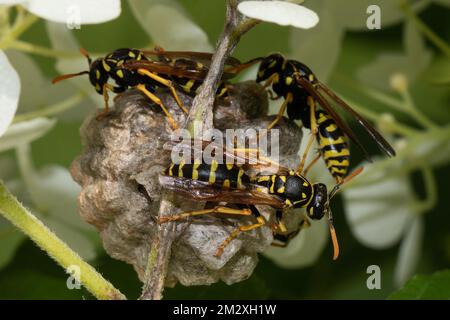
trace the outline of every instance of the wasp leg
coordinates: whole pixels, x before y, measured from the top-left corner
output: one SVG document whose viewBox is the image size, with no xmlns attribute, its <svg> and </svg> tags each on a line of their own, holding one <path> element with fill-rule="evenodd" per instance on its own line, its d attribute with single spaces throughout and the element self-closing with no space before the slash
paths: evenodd
<svg viewBox="0 0 450 320">
<path fill-rule="evenodd" d="M 271 245 L 276 247 L 280 247 L 284 248 L 288 246 L 290 242 L 302 229 L 310 227 L 310 222 L 309 220 L 305 215 L 304 218 L 299 224 L 297 228 L 289 233 L 284 232 L 280 233 L 274 233 L 274 240 L 279 242 L 272 242 Z"/>
<path fill-rule="evenodd" d="M 109 97 L 108 90 L 112 92 L 116 93 L 116 92 L 118 88 L 117 88 L 110 84 L 106 83 L 105 83 L 102 88 L 104 103 L 104 111 L 98 114 L 96 118 L 98 120 L 100 120 L 104 118 L 109 112 Z"/>
<path fill-rule="evenodd" d="M 277 100 L 282 96 L 276 95 L 275 95 L 273 91 L 269 90 L 267 91 L 268 93 L 269 99 L 275 101 L 273 100 Z"/>
<path fill-rule="evenodd" d="M 264 89 L 265 87 L 265 89 L 272 85 L 272 83 L 280 76 L 276 73 L 275 73 L 271 75 L 265 82 L 263 86 Z"/>
<path fill-rule="evenodd" d="M 147 70 L 143 69 L 138 69 L 138 72 L 141 74 L 149 77 L 161 84 L 167 87 L 168 87 L 172 94 L 178 105 L 182 110 L 185 114 L 188 114 L 188 111 L 183 104 L 180 99 L 171 81 L 161 77 Z"/>
<path fill-rule="evenodd" d="M 159 223 L 163 223 L 176 221 L 190 217 L 195 216 L 209 214 L 221 214 L 240 215 L 247 216 L 252 214 L 252 211 L 249 209 L 234 209 L 227 207 L 220 206 L 216 206 L 216 207 L 209 209 L 200 210 L 182 213 L 174 215 L 169 216 L 165 216 L 159 217 Z"/>
<path fill-rule="evenodd" d="M 315 158 L 311 161 L 305 169 L 302 174 L 305 178 L 307 174 L 314 165 L 320 158 L 321 157 L 321 153 L 318 153 Z"/>
<path fill-rule="evenodd" d="M 168 119 L 169 122 L 174 130 L 177 129 L 177 125 L 175 121 L 167 109 L 159 98 L 148 90 L 143 84 L 140 84 L 136 86 L 136 88 L 145 94 L 150 100 L 159 105 L 165 114 Z"/>
<path fill-rule="evenodd" d="M 266 221 L 263 216 L 258 216 L 257 219 L 258 222 L 254 224 L 246 226 L 241 226 L 232 231 L 230 235 L 225 239 L 221 245 L 220 245 L 215 254 L 215 257 L 220 257 L 223 253 L 224 250 L 227 245 L 241 233 L 244 232 L 259 228 L 266 224 Z"/>
<path fill-rule="evenodd" d="M 276 117 L 272 123 L 268 126 L 268 130 L 271 130 L 282 118 L 284 114 L 288 104 L 292 102 L 293 98 L 293 96 L 291 92 L 289 92 L 286 97 Z"/>
<path fill-rule="evenodd" d="M 307 156 L 317 134 L 318 134 L 317 121 L 315 115 L 315 111 L 316 107 L 315 102 L 312 96 L 308 96 L 308 99 L 307 99 L 309 107 L 310 107 L 311 131 L 310 137 L 307 145 L 304 152 L 299 166 L 297 170 L 298 173 L 302 173 L 306 160 Z"/>
</svg>

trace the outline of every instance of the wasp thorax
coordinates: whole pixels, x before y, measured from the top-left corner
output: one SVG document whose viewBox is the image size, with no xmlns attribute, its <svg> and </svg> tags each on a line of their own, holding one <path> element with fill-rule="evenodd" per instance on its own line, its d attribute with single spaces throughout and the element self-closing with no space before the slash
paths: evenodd
<svg viewBox="0 0 450 320">
<path fill-rule="evenodd" d="M 307 208 L 308 216 L 312 219 L 316 220 L 320 220 L 325 214 L 328 208 L 328 198 L 327 189 L 326 185 L 321 183 L 317 183 L 313 185 L 313 197 L 310 203 Z"/>
</svg>

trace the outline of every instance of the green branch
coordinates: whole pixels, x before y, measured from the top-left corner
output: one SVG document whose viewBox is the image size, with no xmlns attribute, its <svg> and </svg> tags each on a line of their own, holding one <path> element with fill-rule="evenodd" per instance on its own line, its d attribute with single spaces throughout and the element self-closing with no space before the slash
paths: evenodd
<svg viewBox="0 0 450 320">
<path fill-rule="evenodd" d="M 31 120 L 40 117 L 49 117 L 54 116 L 70 109 L 78 105 L 84 99 L 85 95 L 82 93 L 78 93 L 62 101 L 44 108 L 17 115 L 14 118 L 13 123 L 17 123 L 19 122 Z"/>
<path fill-rule="evenodd" d="M 60 265 L 66 270 L 70 265 L 77 265 L 80 269 L 80 280 L 85 287 L 90 292 L 98 299 L 127 299 L 124 295 L 109 282 L 100 275 L 93 267 L 82 260 L 80 256 L 71 249 L 39 220 L 22 205 L 7 189 L 1 181 L 0 183 L 0 214 L 2 215 L 29 237 L 42 249 Z"/>
</svg>

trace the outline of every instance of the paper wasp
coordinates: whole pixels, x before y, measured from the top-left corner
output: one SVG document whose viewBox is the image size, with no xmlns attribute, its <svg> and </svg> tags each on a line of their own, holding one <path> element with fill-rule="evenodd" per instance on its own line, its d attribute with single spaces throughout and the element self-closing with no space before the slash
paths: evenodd
<svg viewBox="0 0 450 320">
<path fill-rule="evenodd" d="M 114 51 L 106 55 L 93 61 L 85 50 L 81 48 L 80 52 L 88 59 L 89 70 L 82 71 L 77 73 L 58 76 L 51 82 L 55 83 L 70 78 L 82 75 L 87 74 L 91 83 L 99 94 L 103 95 L 105 103 L 105 113 L 108 113 L 108 91 L 116 93 L 121 93 L 131 87 L 136 88 L 142 92 L 152 101 L 161 107 L 173 128 L 177 128 L 177 125 L 167 109 L 159 98 L 155 94 L 156 89 L 160 87 L 164 87 L 168 88 L 180 108 L 187 114 L 188 112 L 178 96 L 176 89 L 177 87 L 189 92 L 189 83 L 182 85 L 173 82 L 172 78 L 180 81 L 184 79 L 193 79 L 194 82 L 202 80 L 205 76 L 207 71 L 203 70 L 198 62 L 188 59 L 188 57 L 194 57 L 197 59 L 211 58 L 211 54 L 190 52 L 178 53 L 179 57 L 187 57 L 183 59 L 179 58 L 168 61 L 152 61 L 149 56 L 162 53 L 159 51 L 146 51 L 134 49 L 122 48 Z M 129 68 L 123 67 L 129 62 L 144 63 L 143 67 L 132 68 L 133 64 L 131 63 Z M 173 55 L 175 57 L 175 52 L 168 52 L 167 56 Z M 234 64 L 237 62 L 232 59 L 228 60 Z"/>
<path fill-rule="evenodd" d="M 276 96 L 272 99 L 285 98 L 276 118 L 270 125 L 269 129 L 273 128 L 280 120 L 286 111 L 291 120 L 302 120 L 303 125 L 312 131 L 311 138 L 306 148 L 310 148 L 315 136 L 319 146 L 319 154 L 311 163 L 308 168 L 322 156 L 332 176 L 339 182 L 347 175 L 350 153 L 347 137 L 357 144 L 364 153 L 367 159 L 371 160 L 366 150 L 343 120 L 330 104 L 328 98 L 357 120 L 357 121 L 388 156 L 394 156 L 395 152 L 388 142 L 368 122 L 341 99 L 329 88 L 317 79 L 315 75 L 307 66 L 300 62 L 287 59 L 278 52 L 265 57 L 261 57 L 253 59 L 236 68 L 235 71 L 240 71 L 258 62 L 260 63 L 256 81 L 263 82 L 265 87 L 271 86 Z M 299 171 L 302 171 L 306 159 L 302 158 Z"/>
<path fill-rule="evenodd" d="M 348 113 L 366 130 L 371 137 L 388 156 L 394 156 L 395 152 L 388 142 L 361 116 L 342 100 L 329 88 L 317 79 L 313 72 L 305 65 L 295 60 L 289 60 L 279 53 L 275 53 L 265 57 L 256 58 L 244 63 L 234 58 L 229 58 L 226 62 L 227 66 L 224 71 L 224 75 L 218 93 L 227 86 L 225 82 L 253 64 L 260 63 L 256 81 L 263 82 L 265 87 L 270 86 L 277 96 L 274 100 L 283 97 L 284 101 L 275 120 L 269 125 L 269 129 L 273 128 L 280 120 L 286 111 L 291 120 L 302 120 L 303 125 L 313 132 L 307 146 L 307 150 L 311 147 L 315 137 L 319 145 L 319 153 L 316 157 L 307 167 L 307 171 L 322 156 L 330 173 L 339 183 L 347 174 L 349 165 L 350 153 L 347 137 L 354 141 L 363 152 L 366 158 L 370 160 L 368 153 L 348 126 L 330 104 L 329 99 Z M 211 54 L 187 52 L 174 52 L 159 50 L 150 52 L 159 56 L 161 60 L 168 62 L 176 69 L 178 62 L 186 65 L 185 57 L 189 58 L 190 63 L 197 66 L 190 69 L 191 73 L 187 74 L 183 77 L 174 78 L 174 82 L 181 81 L 180 85 L 189 93 L 189 88 L 198 88 L 208 71 Z M 131 61 L 126 63 L 126 67 L 150 69 L 152 62 L 144 61 Z M 303 158 L 298 171 L 302 171 L 307 159 Z M 195 57 L 203 59 L 201 65 L 195 62 Z"/>
<path fill-rule="evenodd" d="M 172 163 L 160 176 L 160 184 L 165 188 L 190 199 L 217 204 L 211 208 L 167 216 L 160 217 L 158 222 L 163 223 L 185 219 L 189 217 L 210 214 L 222 214 L 248 216 L 253 215 L 257 221 L 250 225 L 241 226 L 232 231 L 219 247 L 215 255 L 219 258 L 227 245 L 242 232 L 256 229 L 268 223 L 257 210 L 256 205 L 267 205 L 277 210 L 276 224 L 272 226 L 276 240 L 286 243 L 296 234 L 286 234 L 286 229 L 282 219 L 284 214 L 289 214 L 289 209 L 300 208 L 306 208 L 307 219 L 321 220 L 326 214 L 334 248 L 333 260 L 338 258 L 339 249 L 330 206 L 330 201 L 343 184 L 361 172 L 361 168 L 342 180 L 329 193 L 324 183 L 311 183 L 300 173 L 281 166 L 263 157 L 252 158 L 251 156 L 244 156 L 247 161 L 243 164 L 234 161 L 239 158 L 234 151 L 230 152 L 222 150 L 224 155 L 221 163 L 213 159 L 209 165 L 203 159 L 193 157 L 189 163 L 182 160 L 178 163 Z M 218 204 L 223 202 L 236 205 L 238 209 Z M 232 156 L 232 162 L 225 162 Z"/>
<path fill-rule="evenodd" d="M 166 65 L 167 69 L 166 73 L 177 87 L 187 94 L 194 96 L 203 82 L 209 70 L 212 57 L 212 53 L 185 51 L 165 51 L 160 46 L 151 51 L 147 50 L 141 51 L 148 56 L 155 56 L 159 59 L 158 62 Z M 123 67 L 133 70 L 153 70 L 156 61 L 144 60 L 128 60 Z M 225 71 L 219 84 L 216 95 L 218 97 L 223 97 L 227 92 L 227 85 L 226 80 L 235 76 L 237 73 Z M 232 56 L 226 59 L 225 64 L 233 68 L 242 65 L 240 61 Z"/>
</svg>

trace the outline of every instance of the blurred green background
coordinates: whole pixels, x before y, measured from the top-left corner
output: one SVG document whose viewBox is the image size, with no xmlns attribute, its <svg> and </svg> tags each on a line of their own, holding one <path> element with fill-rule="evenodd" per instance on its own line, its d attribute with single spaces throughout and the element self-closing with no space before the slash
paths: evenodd
<svg viewBox="0 0 450 320">
<path fill-rule="evenodd" d="M 376 250 L 365 247 L 354 238 L 344 216 L 340 198 L 334 205 L 334 215 L 342 249 L 341 257 L 334 263 L 330 257 L 329 246 L 323 251 L 319 260 L 311 267 L 294 270 L 280 268 L 267 258 L 260 256 L 260 262 L 251 278 L 241 283 L 231 286 L 220 283 L 209 286 L 188 288 L 178 285 L 165 291 L 165 299 L 211 299 L 215 298 L 234 299 L 347 299 L 384 299 L 396 290 L 393 283 L 393 274 L 400 243 L 386 250 Z M 368 104 L 378 111 L 385 111 L 383 104 L 371 101 L 354 88 L 354 84 L 365 85 L 357 75 L 358 70 L 374 61 L 381 53 L 403 53 L 404 18 L 395 23 L 378 31 L 360 30 L 356 31 L 346 30 L 339 36 L 337 48 L 338 56 L 332 70 L 328 83 L 346 96 L 363 105 Z M 67 274 L 30 241 L 26 239 L 17 249 L 12 260 L 0 272 L 0 299 L 93 299 L 86 290 L 68 290 L 66 286 Z M 425 215 L 425 233 L 421 258 L 416 273 L 430 273 L 450 267 L 450 200 L 447 196 L 450 189 L 450 172 L 448 164 L 435 169 L 439 195 L 438 205 Z M 122 14 L 118 19 L 104 24 L 85 26 L 73 32 L 84 48 L 94 52 L 107 52 L 120 47 L 146 47 L 152 42 L 132 14 L 127 1 L 122 1 Z M 441 62 L 449 59 L 427 41 L 426 46 L 434 55 L 430 65 L 413 81 L 412 92 L 417 104 L 428 117 L 442 125 L 448 124 L 450 117 L 450 101 L 449 86 L 435 86 L 432 82 L 436 70 L 442 71 Z M 50 163 L 69 167 L 72 161 L 82 150 L 78 132 L 81 122 L 66 120 L 57 124 L 51 132 L 32 144 L 33 159 L 38 168 Z M 291 53 L 292 34 L 289 28 L 264 23 L 256 27 L 243 37 L 234 55 L 243 60 L 275 51 Z M 141 285 L 131 266 L 109 258 L 102 249 L 98 249 L 98 256 L 92 263 L 104 276 L 130 298 L 136 298 L 140 295 Z M 194 0 L 180 2 L 191 17 L 208 35 L 213 44 L 222 30 L 225 10 L 223 1 Z M 441 38 L 450 44 L 450 7 L 432 3 L 418 15 Z M 316 61 L 305 62 L 315 64 L 326 63 L 335 50 L 326 46 L 335 41 L 332 33 L 314 40 L 317 47 L 315 54 Z M 27 41 L 45 46 L 50 46 L 45 29 L 45 23 L 41 20 L 21 38 Z M 366 267 L 373 264 L 380 265 L 382 269 L 382 290 L 368 290 L 366 286 Z M 49 78 L 57 75 L 53 59 L 39 56 L 32 56 Z M 421 176 L 413 175 L 414 189 L 418 195 L 424 192 Z M 363 159 L 355 149 L 353 160 L 354 165 Z M 399 119 L 414 126 L 408 118 L 398 114 Z M 388 81 L 388 75 L 380 75 L 381 81 Z M 346 1 L 339 1 L 342 7 L 346 8 Z M 363 140 L 367 145 L 374 146 L 367 140 Z M 381 89 L 387 83 L 380 83 Z M 302 41 L 300 33 L 297 41 Z M 332 16 L 335 12 L 326 12 Z"/>
</svg>

